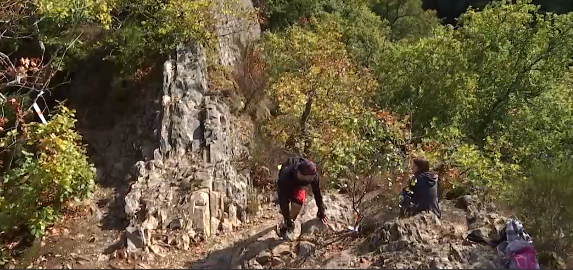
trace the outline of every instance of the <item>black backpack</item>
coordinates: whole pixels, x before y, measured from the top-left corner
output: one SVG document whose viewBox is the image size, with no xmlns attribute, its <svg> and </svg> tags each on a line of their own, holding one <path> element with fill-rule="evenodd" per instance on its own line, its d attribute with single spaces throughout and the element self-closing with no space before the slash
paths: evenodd
<svg viewBox="0 0 573 270">
<path fill-rule="evenodd" d="M 288 159 L 279 166 L 281 166 L 278 174 L 279 178 L 280 179 L 283 174 L 283 173 L 287 173 L 289 168 L 293 167 L 293 165 L 298 164 L 300 159 L 300 157 L 289 157 Z"/>
</svg>

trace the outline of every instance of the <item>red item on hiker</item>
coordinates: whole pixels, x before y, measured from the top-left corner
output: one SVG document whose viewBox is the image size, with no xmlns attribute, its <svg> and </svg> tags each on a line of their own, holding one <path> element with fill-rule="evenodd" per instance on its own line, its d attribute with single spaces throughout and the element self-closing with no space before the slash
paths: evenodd
<svg viewBox="0 0 573 270">
<path fill-rule="evenodd" d="M 304 204 L 305 199 L 306 195 L 306 190 L 301 188 L 295 188 L 293 192 L 293 199 L 297 201 L 302 204 Z"/>
</svg>

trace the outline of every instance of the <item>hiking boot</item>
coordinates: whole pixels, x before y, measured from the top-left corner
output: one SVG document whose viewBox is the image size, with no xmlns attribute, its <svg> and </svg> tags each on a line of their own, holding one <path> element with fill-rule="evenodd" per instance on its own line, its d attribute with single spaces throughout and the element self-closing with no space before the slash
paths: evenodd
<svg viewBox="0 0 573 270">
<path fill-rule="evenodd" d="M 294 232 L 295 226 L 295 225 L 294 221 L 290 220 L 289 219 L 286 223 L 286 228 L 288 233 L 290 233 Z"/>
<path fill-rule="evenodd" d="M 284 238 L 287 234 L 288 228 L 286 226 L 282 226 L 281 228 L 280 226 L 279 232 L 279 236 Z"/>
<path fill-rule="evenodd" d="M 294 231 L 294 223 L 292 224 L 287 225 L 286 230 L 287 233 L 293 233 Z"/>
<path fill-rule="evenodd" d="M 291 220 L 285 220 L 283 224 L 279 225 L 279 229 L 278 231 L 279 237 L 281 237 L 288 240 L 294 231 L 294 226 L 295 228 L 294 222 Z"/>
</svg>

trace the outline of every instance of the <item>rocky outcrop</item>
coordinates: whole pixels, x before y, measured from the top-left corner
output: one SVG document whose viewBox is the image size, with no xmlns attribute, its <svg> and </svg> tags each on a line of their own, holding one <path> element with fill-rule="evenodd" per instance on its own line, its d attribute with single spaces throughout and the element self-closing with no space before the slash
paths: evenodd
<svg viewBox="0 0 573 270">
<path fill-rule="evenodd" d="M 389 269 L 421 268 L 444 269 L 460 269 L 464 268 L 475 269 L 500 269 L 499 258 L 492 248 L 480 245 L 464 244 L 463 240 L 466 235 L 466 228 L 453 223 L 440 221 L 432 214 L 423 214 L 407 219 L 398 219 L 388 222 L 369 238 L 368 242 L 373 250 L 378 253 L 377 266 Z"/>
<path fill-rule="evenodd" d="M 248 155 L 249 133 L 247 123 L 241 121 L 230 113 L 227 105 L 208 89 L 208 83 L 205 51 L 201 47 L 193 44 L 186 44 L 178 47 L 173 58 L 165 62 L 161 113 L 156 125 L 159 148 L 153 150 L 153 159 L 147 162 L 139 161 L 134 166 L 134 181 L 129 192 L 125 198 L 125 213 L 129 220 L 129 226 L 126 230 L 127 247 L 132 249 L 150 245 L 158 234 L 169 231 L 169 236 L 174 244 L 187 248 L 192 239 L 209 237 L 217 233 L 220 228 L 231 229 L 248 220 L 246 213 L 249 173 L 236 166 L 239 161 Z M 246 43 L 259 35 L 258 27 L 251 24 L 244 25 L 240 19 L 232 20 L 227 19 L 219 24 L 228 26 L 235 31 L 220 37 L 221 62 L 226 65 L 233 65 L 243 51 L 235 48 L 244 47 Z M 250 0 L 245 0 L 244 6 L 249 7 Z"/>
<path fill-rule="evenodd" d="M 219 0 L 218 2 L 220 9 L 227 10 L 233 10 L 237 14 L 230 14 L 227 12 L 219 12 L 217 20 L 218 22 L 216 29 L 218 37 L 218 41 L 220 56 L 219 56 L 221 63 L 226 66 L 234 66 L 239 61 L 245 50 L 252 40 L 257 39 L 261 35 L 261 30 L 259 25 L 254 18 L 244 20 L 255 15 L 248 12 L 255 10 L 251 0 L 245 0 L 231 1 Z"/>
<path fill-rule="evenodd" d="M 324 194 L 324 202 L 327 207 L 326 214 L 330 219 L 329 226 L 324 226 L 316 216 L 318 208 L 313 198 L 308 198 L 299 216 L 295 222 L 295 235 L 292 241 L 286 241 L 279 238 L 275 226 L 283 220 L 276 206 L 266 205 L 262 217 L 269 219 L 251 232 L 244 235 L 236 235 L 240 241 L 227 243 L 226 248 L 212 253 L 203 260 L 193 263 L 190 268 L 197 269 L 254 269 L 289 268 L 291 263 L 313 256 L 319 247 L 316 242 L 317 238 L 345 232 L 351 223 L 352 217 L 351 204 L 348 197 L 340 194 Z"/>
</svg>

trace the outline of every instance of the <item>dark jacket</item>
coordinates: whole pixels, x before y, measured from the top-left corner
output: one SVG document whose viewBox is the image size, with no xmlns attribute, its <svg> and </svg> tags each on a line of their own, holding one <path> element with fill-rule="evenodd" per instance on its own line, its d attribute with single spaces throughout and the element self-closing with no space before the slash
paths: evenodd
<svg viewBox="0 0 573 270">
<path fill-rule="evenodd" d="M 411 198 L 414 206 L 414 212 L 419 213 L 423 211 L 427 211 L 432 212 L 441 218 L 441 213 L 439 208 L 438 195 L 438 179 L 437 175 L 430 172 L 426 172 L 415 175 L 415 181 L 411 181 L 409 184 L 409 188 L 412 192 Z"/>
<path fill-rule="evenodd" d="M 279 175 L 277 183 L 277 189 L 279 202 L 282 214 L 285 219 L 289 218 L 290 201 L 295 188 L 308 190 L 309 185 L 312 190 L 318 209 L 317 215 L 320 217 L 324 216 L 325 210 L 322 196 L 319 185 L 319 178 L 318 173 L 313 181 L 307 181 L 297 178 L 298 165 L 306 160 L 301 157 L 295 157 L 293 158 L 289 158 L 282 166 L 279 172 Z"/>
</svg>

